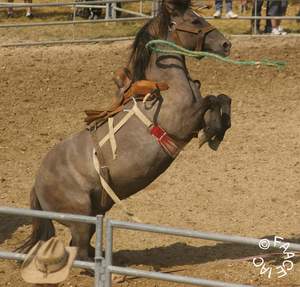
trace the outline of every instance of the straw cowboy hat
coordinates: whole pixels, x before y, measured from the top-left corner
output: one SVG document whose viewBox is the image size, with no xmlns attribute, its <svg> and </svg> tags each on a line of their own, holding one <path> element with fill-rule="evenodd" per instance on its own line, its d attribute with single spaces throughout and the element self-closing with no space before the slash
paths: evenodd
<svg viewBox="0 0 300 287">
<path fill-rule="evenodd" d="M 56 284 L 61 282 L 65 280 L 68 276 L 71 267 L 76 255 L 77 251 L 77 247 L 65 247 L 62 241 L 55 237 L 50 238 L 47 242 L 39 241 L 30 251 L 27 255 L 21 267 L 21 275 L 25 282 L 36 284 Z"/>
</svg>

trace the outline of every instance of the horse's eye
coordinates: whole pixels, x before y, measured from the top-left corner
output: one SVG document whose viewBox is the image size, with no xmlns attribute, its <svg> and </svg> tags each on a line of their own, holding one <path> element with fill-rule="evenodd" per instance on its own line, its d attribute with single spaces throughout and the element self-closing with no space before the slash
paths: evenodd
<svg viewBox="0 0 300 287">
<path fill-rule="evenodd" d="M 192 21 L 192 24 L 197 25 L 197 24 L 201 24 L 201 23 L 200 19 L 196 19 Z"/>
</svg>

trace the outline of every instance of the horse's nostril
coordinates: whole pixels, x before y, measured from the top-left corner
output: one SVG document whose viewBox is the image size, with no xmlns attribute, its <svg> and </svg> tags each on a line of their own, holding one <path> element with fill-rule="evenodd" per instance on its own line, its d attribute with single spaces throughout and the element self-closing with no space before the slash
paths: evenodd
<svg viewBox="0 0 300 287">
<path fill-rule="evenodd" d="M 231 47 L 231 43 L 228 41 L 227 41 L 223 43 L 223 47 L 227 52 Z"/>
</svg>

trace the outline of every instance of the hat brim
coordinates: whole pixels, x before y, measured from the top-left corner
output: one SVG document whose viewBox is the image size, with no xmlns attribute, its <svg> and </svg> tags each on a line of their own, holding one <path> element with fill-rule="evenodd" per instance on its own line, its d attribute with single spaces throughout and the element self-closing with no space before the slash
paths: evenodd
<svg viewBox="0 0 300 287">
<path fill-rule="evenodd" d="M 21 275 L 24 281 L 28 283 L 35 284 L 55 284 L 65 281 L 69 274 L 70 268 L 76 256 L 77 251 L 77 247 L 67 247 L 65 248 L 68 253 L 68 260 L 64 267 L 55 272 L 46 274 L 46 273 L 39 271 L 36 267 L 34 260 L 35 256 L 37 252 L 42 245 L 38 243 L 28 254 L 25 259 L 22 265 L 21 270 Z"/>
</svg>

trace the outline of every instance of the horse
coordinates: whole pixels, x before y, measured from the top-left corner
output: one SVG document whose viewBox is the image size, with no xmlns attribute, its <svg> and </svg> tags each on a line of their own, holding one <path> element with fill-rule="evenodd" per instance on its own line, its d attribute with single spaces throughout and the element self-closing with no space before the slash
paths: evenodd
<svg viewBox="0 0 300 287">
<path fill-rule="evenodd" d="M 184 57 L 180 55 L 153 53 L 144 47 L 151 39 L 162 39 L 174 42 L 183 47 L 192 50 L 202 50 L 212 52 L 224 56 L 229 56 L 231 44 L 218 30 L 193 11 L 190 0 L 164 0 L 158 15 L 147 22 L 136 35 L 127 66 L 132 75 L 133 81 L 145 79 L 158 82 L 163 81 L 168 84 L 169 89 L 161 93 L 160 97 L 146 106 L 141 102 L 128 102 L 125 109 L 114 116 L 114 122 L 118 123 L 135 104 L 146 117 L 157 126 L 161 127 L 177 147 L 179 152 L 199 131 L 204 131 L 204 140 L 209 141 L 214 135 L 217 142 L 222 140 L 225 132 L 230 126 L 230 98 L 224 95 L 202 97 L 200 93 L 199 82 L 192 80 L 189 74 Z M 100 183 L 99 175 L 95 169 L 94 158 L 95 147 L 90 131 L 85 129 L 65 139 L 50 150 L 43 160 L 37 173 L 30 197 L 30 205 L 32 209 L 94 216 L 98 214 L 105 214 L 113 205 L 113 200 L 107 200 L 105 205 L 100 205 L 101 199 L 105 192 Z M 146 126 L 136 117 L 131 117 L 129 121 L 114 135 L 117 143 L 117 156 L 114 160 L 109 143 L 104 144 L 101 148 L 105 165 L 108 169 L 110 179 L 109 184 L 118 197 L 122 200 L 143 189 L 153 181 L 169 167 L 174 159 L 162 147 Z M 72 239 L 70 245 L 78 247 L 78 259 L 90 261 L 94 254 L 94 249 L 90 244 L 90 240 L 95 231 L 94 226 L 82 223 L 60 222 L 70 228 Z M 32 226 L 32 234 L 22 247 L 29 249 L 39 240 L 46 240 L 55 234 L 53 221 L 45 219 L 33 219 Z M 108 123 L 104 123 L 95 132 L 95 136 L 99 142 L 108 132 Z"/>
</svg>

